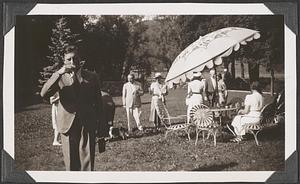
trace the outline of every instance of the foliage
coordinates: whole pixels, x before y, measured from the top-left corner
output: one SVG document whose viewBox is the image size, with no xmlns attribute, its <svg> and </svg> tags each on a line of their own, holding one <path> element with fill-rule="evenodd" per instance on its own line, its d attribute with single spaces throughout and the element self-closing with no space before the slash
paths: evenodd
<svg viewBox="0 0 300 184">
<path fill-rule="evenodd" d="M 44 67 L 40 73 L 41 77 L 39 80 L 40 86 L 41 87 L 51 76 L 55 71 L 57 71 L 62 64 L 64 59 L 63 56 L 64 49 L 67 45 L 74 44 L 75 44 L 81 41 L 77 39 L 79 35 L 78 33 L 74 33 L 75 31 L 70 29 L 67 18 L 62 16 L 63 17 L 61 17 L 55 21 L 55 25 L 52 29 L 52 31 L 50 39 L 50 43 L 48 47 L 51 54 L 47 56 L 48 62 L 47 66 Z"/>
<path fill-rule="evenodd" d="M 125 79 L 128 74 L 129 74 L 131 70 L 135 71 L 139 73 L 141 72 L 145 75 L 149 75 L 151 71 L 151 65 L 147 57 L 148 50 L 146 49 L 147 47 L 147 43 L 149 39 L 145 33 L 148 29 L 148 25 L 143 20 L 144 16 L 131 15 L 127 15 L 123 17 L 128 26 L 130 37 L 129 35 L 128 42 L 128 46 L 126 56 L 124 62 L 123 73 L 122 79 Z"/>
<path fill-rule="evenodd" d="M 86 67 L 97 72 L 103 80 L 120 80 L 122 75 L 123 68 L 128 46 L 129 45 L 128 41 L 129 35 L 130 37 L 128 26 L 124 19 L 121 16 L 115 15 L 113 16 L 85 16 L 83 17 L 85 29 L 85 33 L 84 36 L 85 40 L 84 45 L 85 45 L 84 52 L 88 63 Z"/>
</svg>

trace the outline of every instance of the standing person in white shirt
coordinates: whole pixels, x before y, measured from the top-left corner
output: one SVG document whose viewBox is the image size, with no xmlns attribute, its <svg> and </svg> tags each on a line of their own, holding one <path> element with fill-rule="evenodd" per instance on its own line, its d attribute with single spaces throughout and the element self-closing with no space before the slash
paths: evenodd
<svg viewBox="0 0 300 184">
<path fill-rule="evenodd" d="M 205 84 L 203 80 L 201 80 L 201 73 L 199 72 L 193 72 L 193 76 L 192 81 L 188 83 L 188 94 L 186 100 L 186 104 L 188 105 L 187 112 L 187 120 L 189 123 L 190 117 L 190 110 L 196 105 L 204 104 L 203 103 L 203 98 L 202 94 L 204 91 Z"/>
<path fill-rule="evenodd" d="M 151 103 L 150 116 L 149 121 L 154 123 L 156 130 L 158 130 L 161 123 L 161 121 L 157 113 L 157 111 L 154 104 L 157 102 L 161 102 L 165 104 L 166 102 L 165 97 L 167 94 L 168 93 L 166 84 L 162 81 L 163 77 L 162 79 L 161 73 L 156 73 L 155 76 L 155 82 L 152 83 L 149 91 L 151 95 L 152 93 L 152 99 Z"/>
<path fill-rule="evenodd" d="M 263 107 L 263 98 L 262 93 L 259 82 L 254 82 L 251 84 L 251 88 L 252 94 L 246 96 L 245 99 L 245 103 L 244 101 L 245 106 L 244 109 L 242 109 L 238 111 L 238 115 L 233 119 L 232 125 L 237 136 L 237 137 L 231 140 L 233 142 L 238 142 L 242 141 L 243 137 L 244 134 L 245 136 L 245 130 L 242 126 L 246 124 L 244 123 L 255 123 L 259 121 L 260 119 L 261 110 Z M 243 115 L 245 116 L 240 116 Z"/>
<path fill-rule="evenodd" d="M 127 78 L 128 80 L 128 82 L 123 85 L 122 97 L 123 105 L 126 110 L 127 115 L 128 131 L 129 132 L 131 133 L 132 132 L 131 121 L 132 117 L 134 118 L 137 125 L 137 127 L 141 132 L 143 129 L 142 125 L 141 127 L 140 118 L 140 114 L 141 114 L 140 110 L 141 104 L 141 100 L 140 96 L 143 95 L 143 90 L 140 83 L 134 80 L 134 76 L 133 74 L 129 74 Z"/>
<path fill-rule="evenodd" d="M 209 78 L 205 80 L 205 95 L 204 97 L 206 101 L 208 101 L 210 106 L 213 107 L 217 104 L 215 104 L 217 101 L 217 89 L 216 76 L 215 71 L 216 70 L 212 69 L 210 71 L 210 76 Z"/>
</svg>

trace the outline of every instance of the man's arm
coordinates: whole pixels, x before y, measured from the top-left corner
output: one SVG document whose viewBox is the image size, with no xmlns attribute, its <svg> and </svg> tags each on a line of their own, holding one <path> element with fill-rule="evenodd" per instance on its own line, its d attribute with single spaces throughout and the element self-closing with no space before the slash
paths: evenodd
<svg viewBox="0 0 300 184">
<path fill-rule="evenodd" d="M 122 101 L 124 107 L 126 104 L 126 86 L 124 83 L 122 93 Z"/>
<path fill-rule="evenodd" d="M 138 91 L 139 96 L 142 96 L 144 93 L 143 89 L 140 83 L 137 85 L 139 86 Z"/>
<path fill-rule="evenodd" d="M 41 97 L 49 97 L 54 95 L 59 89 L 58 82 L 61 76 L 58 72 L 54 72 L 56 73 L 53 73 L 49 80 L 45 83 L 40 93 Z"/>
</svg>

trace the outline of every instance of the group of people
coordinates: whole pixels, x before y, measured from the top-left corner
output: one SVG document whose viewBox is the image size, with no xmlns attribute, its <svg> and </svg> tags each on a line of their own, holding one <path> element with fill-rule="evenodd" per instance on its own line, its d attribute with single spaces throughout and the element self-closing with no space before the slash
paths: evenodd
<svg viewBox="0 0 300 184">
<path fill-rule="evenodd" d="M 40 93 L 41 97 L 49 99 L 52 106 L 52 123 L 54 131 L 54 136 L 53 145 L 58 145 L 62 146 L 65 166 L 67 171 L 90 171 L 94 170 L 96 138 L 103 140 L 108 134 L 107 124 L 104 107 L 103 99 L 97 75 L 82 68 L 80 53 L 77 47 L 73 45 L 69 45 L 64 50 L 64 59 L 63 64 L 59 70 L 53 73 L 49 80 L 45 83 Z M 122 94 L 123 105 L 126 110 L 128 126 L 128 132 L 132 131 L 131 120 L 134 119 L 139 130 L 143 130 L 140 120 L 141 97 L 144 93 L 140 83 L 135 80 L 134 75 L 128 74 L 128 82 L 124 84 Z M 150 91 L 152 95 L 152 102 L 159 100 L 165 103 L 165 95 L 167 95 L 167 87 L 163 82 L 161 73 L 155 73 L 155 80 L 150 87 Z M 158 129 L 160 123 L 160 119 L 157 114 L 153 105 L 151 105 L 150 121 L 152 121 Z M 57 140 L 60 134 L 61 143 Z"/>
<path fill-rule="evenodd" d="M 41 96 L 48 99 L 51 97 L 50 101 L 53 106 L 52 110 L 53 118 L 54 138 L 53 145 L 61 145 L 63 150 L 64 162 L 67 170 L 76 171 L 90 171 L 94 170 L 94 166 L 96 137 L 103 138 L 107 136 L 108 131 L 105 124 L 102 97 L 98 77 L 95 73 L 87 71 L 82 68 L 79 50 L 76 46 L 70 45 L 65 48 L 64 53 L 64 61 L 62 67 L 51 76 L 49 80 L 45 83 L 40 93 Z M 194 72 L 192 80 L 188 84 L 188 93 L 186 101 L 188 108 L 188 113 L 194 105 L 202 104 L 206 101 L 212 106 L 221 106 L 225 104 L 228 96 L 226 86 L 221 75 L 216 76 L 215 70 L 210 70 L 209 78 L 203 79 L 200 72 Z M 126 111 L 128 127 L 128 131 L 132 132 L 132 119 L 135 120 L 137 128 L 142 131 L 143 127 L 140 121 L 141 109 L 141 97 L 144 93 L 141 84 L 136 81 L 133 74 L 129 74 L 127 78 L 128 82 L 124 84 L 122 92 L 122 99 L 123 105 Z M 245 133 L 241 127 L 246 122 L 256 121 L 263 104 L 263 98 L 258 83 L 251 84 L 252 94 L 245 97 L 245 108 L 239 111 L 232 123 L 237 136 L 233 141 L 241 141 L 242 137 Z M 157 102 L 165 104 L 166 100 L 165 98 L 168 93 L 167 85 L 164 82 L 161 73 L 156 73 L 154 78 L 155 80 L 151 85 L 149 89 L 151 95 L 152 95 L 149 121 L 153 123 L 156 129 L 159 129 L 161 122 L 159 115 L 155 106 Z M 247 118 L 240 116 L 242 114 L 248 114 L 252 116 Z M 58 138 L 59 133 L 61 138 L 62 144 L 59 143 Z"/>
<path fill-rule="evenodd" d="M 123 85 L 122 96 L 123 107 L 126 109 L 127 120 L 128 128 L 128 132 L 131 133 L 132 131 L 132 124 L 131 120 L 134 119 L 139 130 L 143 132 L 143 126 L 142 126 L 140 121 L 141 109 L 141 97 L 144 93 L 140 83 L 136 81 L 134 76 L 133 74 L 129 74 L 127 78 L 128 82 Z M 166 96 L 168 92 L 166 84 L 163 82 L 161 73 L 156 73 L 154 78 L 155 80 L 150 86 L 149 91 L 152 96 L 151 106 L 150 113 L 149 121 L 154 123 L 155 129 L 159 129 L 161 122 L 154 105 L 155 101 L 160 101 L 165 104 L 165 96 Z"/>
<path fill-rule="evenodd" d="M 191 80 L 188 84 L 188 90 L 186 100 L 186 105 L 188 106 L 187 110 L 188 120 L 189 123 L 189 118 L 190 110 L 196 105 L 204 104 L 204 101 L 206 101 L 210 107 L 220 106 L 224 106 L 225 105 L 227 100 L 228 94 L 227 88 L 223 79 L 222 74 L 220 74 L 216 75 L 215 69 L 211 69 L 207 78 L 203 78 L 201 72 L 193 72 L 193 76 Z"/>
<path fill-rule="evenodd" d="M 226 85 L 222 78 L 222 74 L 215 76 L 215 71 L 213 68 L 210 72 L 210 76 L 206 79 L 201 79 L 201 72 L 194 72 L 192 80 L 188 84 L 188 94 L 186 99 L 186 103 L 188 106 L 187 112 L 188 122 L 190 121 L 189 115 L 192 108 L 196 105 L 204 104 L 204 101 L 207 101 L 210 107 L 220 107 L 225 105 L 227 100 L 228 94 Z M 244 127 L 245 123 L 255 123 L 259 122 L 260 118 L 260 113 L 264 103 L 262 94 L 262 90 L 260 84 L 256 81 L 251 84 L 251 94 L 246 95 L 244 102 L 244 108 L 239 110 L 236 117 L 233 120 L 231 125 L 233 126 L 236 137 L 230 140 L 233 142 L 238 142 L 242 141 L 245 134 L 246 133 Z"/>
</svg>

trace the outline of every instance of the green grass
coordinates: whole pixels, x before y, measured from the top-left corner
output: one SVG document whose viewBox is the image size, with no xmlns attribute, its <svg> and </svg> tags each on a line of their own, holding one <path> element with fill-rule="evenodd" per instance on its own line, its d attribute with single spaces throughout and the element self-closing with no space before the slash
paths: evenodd
<svg viewBox="0 0 300 184">
<path fill-rule="evenodd" d="M 154 133 L 152 130 L 153 124 L 149 123 L 150 99 L 150 95 L 146 94 L 142 97 L 142 111 L 141 120 L 142 124 L 146 129 L 145 133 L 136 133 L 135 136 L 126 140 L 120 140 L 107 143 L 106 150 L 104 153 L 100 154 L 96 151 L 95 170 L 102 171 L 179 171 L 183 170 L 188 171 L 240 171 L 263 170 L 284 170 L 284 127 L 279 127 L 263 131 L 259 135 L 259 139 L 262 146 L 257 146 L 251 136 L 249 140 L 239 144 L 232 143 L 227 140 L 232 137 L 229 133 L 225 131 L 220 134 L 217 139 L 217 147 L 213 146 L 212 139 L 207 140 L 204 144 L 200 138 L 197 146 L 194 145 L 195 137 L 192 137 L 192 141 L 188 141 L 187 136 L 182 132 L 171 134 L 165 140 L 163 132 Z M 22 170 L 64 170 L 63 155 L 60 147 L 56 147 L 52 146 L 53 133 L 50 114 L 51 110 L 50 105 L 44 104 L 37 104 L 28 107 L 15 114 L 15 150 L 16 168 Z M 184 100 L 186 89 L 178 89 L 169 93 L 167 100 L 167 106 L 171 115 L 178 115 L 186 113 L 186 108 Z M 127 128 L 125 110 L 121 106 L 121 97 L 115 97 L 114 100 L 117 106 L 115 118 L 114 126 Z M 245 93 L 229 93 L 229 100 L 233 97 L 239 97 L 244 98 Z M 271 96 L 266 96 L 266 104 L 272 100 Z"/>
</svg>

